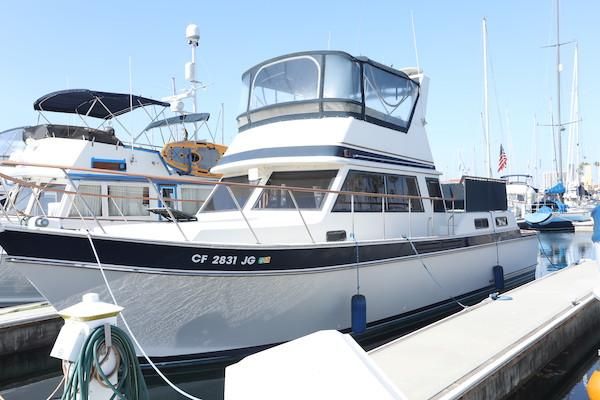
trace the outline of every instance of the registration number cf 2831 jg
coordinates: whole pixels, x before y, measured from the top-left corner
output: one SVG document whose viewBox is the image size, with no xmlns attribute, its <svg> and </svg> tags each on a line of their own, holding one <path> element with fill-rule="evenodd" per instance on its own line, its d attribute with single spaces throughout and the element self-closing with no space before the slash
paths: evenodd
<svg viewBox="0 0 600 400">
<path fill-rule="evenodd" d="M 198 264 L 226 265 L 242 265 L 265 264 L 269 264 L 271 260 L 271 256 L 264 257 L 248 256 L 244 256 L 218 255 L 214 255 L 210 256 L 205 254 L 193 254 L 191 258 L 191 262 Z"/>
</svg>

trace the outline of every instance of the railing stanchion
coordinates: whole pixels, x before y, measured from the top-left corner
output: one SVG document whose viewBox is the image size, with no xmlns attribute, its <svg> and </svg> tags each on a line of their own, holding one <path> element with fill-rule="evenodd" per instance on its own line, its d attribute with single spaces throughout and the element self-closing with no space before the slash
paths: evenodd
<svg viewBox="0 0 600 400">
<path fill-rule="evenodd" d="M 147 178 L 147 180 L 155 189 L 158 195 L 160 202 L 164 205 L 167 212 L 181 234 L 185 241 L 189 241 L 189 240 L 181 228 L 179 224 L 177 219 L 174 216 L 169 205 L 168 204 L 165 200 L 160 190 L 159 186 L 155 183 L 149 178 Z"/>
<path fill-rule="evenodd" d="M 80 194 L 77 184 L 76 186 L 73 181 L 64 168 L 61 168 L 61 170 L 70 183 L 74 189 L 76 193 L 76 197 L 79 197 L 82 201 L 87 210 L 93 218 L 98 227 L 100 228 L 102 232 L 106 234 L 106 232 L 104 228 L 96 217 L 95 213 L 92 211 L 84 197 Z"/>
<path fill-rule="evenodd" d="M 381 198 L 381 203 L 382 213 L 381 211 L 383 230 L 383 238 L 385 241 L 386 237 L 386 233 L 385 214 L 385 198 L 383 195 Z"/>
<path fill-rule="evenodd" d="M 309 227 L 308 227 L 300 209 L 292 192 L 288 188 L 287 192 L 289 193 L 292 200 L 296 209 L 297 210 L 307 232 L 310 239 L 314 245 L 315 241 L 310 231 Z"/>
<path fill-rule="evenodd" d="M 126 224 L 128 221 L 121 209 L 113 198 L 109 195 L 108 198 L 114 205 L 117 209 L 119 213 L 125 222 Z M 143 197 L 143 194 L 142 195 Z M 109 214 L 110 216 L 110 213 Z"/>
<path fill-rule="evenodd" d="M 356 239 L 355 236 L 355 227 L 354 208 L 354 194 L 352 194 L 351 197 L 351 224 L 352 234 L 352 238 L 355 242 Z"/>
<path fill-rule="evenodd" d="M 14 208 L 15 212 L 15 215 L 18 222 L 18 211 L 15 206 L 10 195 L 10 191 L 6 188 L 4 177 L 0 181 L 2 185 L 2 187 L 6 195 L 5 201 L 1 204 L 3 212 L 5 215 L 8 221 L 12 223 L 12 218 L 11 220 L 10 215 L 8 212 L 5 207 L 6 202 L 8 201 L 8 206 Z M 17 185 L 17 189 L 19 187 L 18 183 Z"/>
<path fill-rule="evenodd" d="M 410 197 L 408 200 L 408 236 L 411 237 L 412 237 L 412 215 L 411 205 L 412 203 Z"/>
<path fill-rule="evenodd" d="M 261 244 L 261 243 L 252 227 L 251 226 L 243 211 L 233 193 L 231 189 L 228 185 L 224 185 L 227 189 L 229 194 L 238 210 L 246 223 L 248 227 L 255 239 L 257 244 Z"/>
</svg>

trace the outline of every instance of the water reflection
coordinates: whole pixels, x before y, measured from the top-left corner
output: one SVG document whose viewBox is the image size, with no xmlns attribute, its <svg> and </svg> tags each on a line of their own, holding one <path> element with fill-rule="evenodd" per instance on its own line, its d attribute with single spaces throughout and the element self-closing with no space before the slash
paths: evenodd
<svg viewBox="0 0 600 400">
<path fill-rule="evenodd" d="M 538 237 L 539 242 L 538 266 L 536 272 L 536 279 L 566 267 L 574 263 L 577 263 L 583 259 L 590 259 L 594 258 L 594 252 L 591 240 L 591 232 L 578 232 L 574 233 L 540 233 Z"/>
</svg>

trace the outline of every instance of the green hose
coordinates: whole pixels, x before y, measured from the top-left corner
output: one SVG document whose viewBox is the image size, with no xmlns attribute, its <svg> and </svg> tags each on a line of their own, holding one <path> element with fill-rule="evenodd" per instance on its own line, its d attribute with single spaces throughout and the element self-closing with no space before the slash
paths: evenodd
<svg viewBox="0 0 600 400">
<path fill-rule="evenodd" d="M 147 388 L 139 365 L 134 347 L 126 333 L 116 326 L 110 326 L 112 346 L 112 351 L 116 352 L 118 373 L 118 381 L 114 384 L 110 382 L 109 377 L 103 373 L 101 365 L 105 357 L 105 332 L 103 325 L 94 330 L 84 343 L 80 354 L 75 364 L 71 367 L 61 400 L 74 400 L 78 398 L 82 400 L 88 400 L 90 382 L 95 379 L 108 388 L 112 389 L 113 393 L 110 399 L 145 400 L 149 399 Z"/>
</svg>

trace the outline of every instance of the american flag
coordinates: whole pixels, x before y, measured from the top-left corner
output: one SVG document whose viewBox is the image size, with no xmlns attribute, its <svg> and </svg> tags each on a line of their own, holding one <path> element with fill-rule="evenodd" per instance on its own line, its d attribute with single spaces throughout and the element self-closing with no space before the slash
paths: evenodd
<svg viewBox="0 0 600 400">
<path fill-rule="evenodd" d="M 498 163 L 498 172 L 499 172 L 506 168 L 508 160 L 505 152 L 504 151 L 502 144 L 500 147 L 500 153 Z"/>
</svg>

